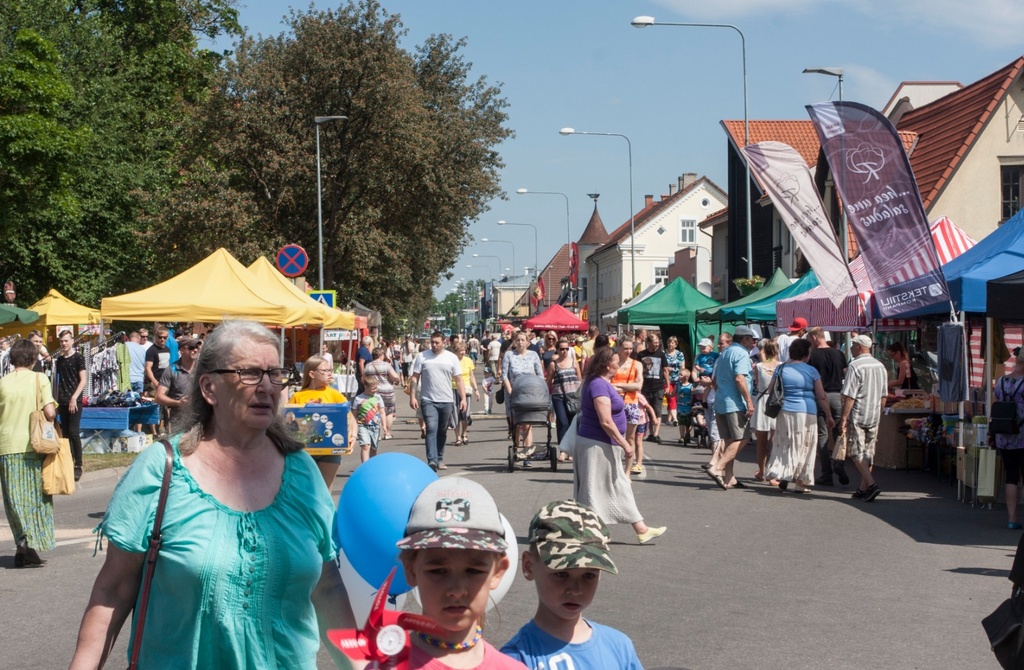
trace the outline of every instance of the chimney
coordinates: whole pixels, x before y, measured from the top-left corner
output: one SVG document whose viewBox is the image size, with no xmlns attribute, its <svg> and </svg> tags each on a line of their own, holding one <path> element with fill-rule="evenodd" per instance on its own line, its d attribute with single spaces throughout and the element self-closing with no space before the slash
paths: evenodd
<svg viewBox="0 0 1024 670">
<path fill-rule="evenodd" d="M 653 194 L 648 194 L 644 196 L 645 200 L 645 204 L 644 206 L 645 208 L 650 207 L 653 203 L 654 198 Z"/>
<path fill-rule="evenodd" d="M 684 190 L 695 183 L 697 180 L 697 173 L 688 172 L 683 174 L 679 176 L 678 181 L 678 187 L 680 191 Z"/>
<path fill-rule="evenodd" d="M 676 193 L 677 189 L 677 185 L 675 184 L 669 184 L 668 189 L 668 193 L 669 197 L 670 197 Z"/>
</svg>

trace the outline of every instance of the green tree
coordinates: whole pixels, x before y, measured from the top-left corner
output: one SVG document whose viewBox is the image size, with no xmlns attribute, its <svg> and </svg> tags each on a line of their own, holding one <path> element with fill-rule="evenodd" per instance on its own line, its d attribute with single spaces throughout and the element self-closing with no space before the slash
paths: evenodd
<svg viewBox="0 0 1024 670">
<path fill-rule="evenodd" d="M 388 332 L 403 318 L 420 318 L 431 307 L 433 287 L 447 274 L 468 240 L 468 224 L 485 210 L 488 201 L 499 194 L 498 172 L 502 165 L 495 147 L 512 133 L 504 127 L 506 100 L 484 78 L 469 80 L 470 65 L 458 54 L 464 43 L 445 35 L 431 37 L 412 54 L 399 46 L 404 32 L 398 17 L 388 15 L 375 0 L 366 0 L 334 10 L 291 12 L 288 33 L 263 39 L 244 37 L 224 69 L 219 95 L 209 100 L 180 166 L 186 182 L 203 184 L 203 199 L 186 189 L 171 192 L 161 208 L 164 224 L 153 227 L 160 237 L 179 230 L 176 252 L 199 257 L 227 239 L 239 250 L 271 252 L 280 242 L 301 242 L 314 258 L 309 274 L 315 277 L 317 245 L 316 115 L 345 115 L 349 119 L 321 125 L 325 282 L 345 300 L 357 300 L 381 310 Z"/>
</svg>

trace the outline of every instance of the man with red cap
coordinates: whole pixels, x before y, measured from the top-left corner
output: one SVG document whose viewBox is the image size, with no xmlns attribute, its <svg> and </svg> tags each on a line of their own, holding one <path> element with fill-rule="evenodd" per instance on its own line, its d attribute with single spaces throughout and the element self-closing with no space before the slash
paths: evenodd
<svg viewBox="0 0 1024 670">
<path fill-rule="evenodd" d="M 779 350 L 779 362 L 782 363 L 788 361 L 789 344 L 794 340 L 805 336 L 808 324 L 806 319 L 802 317 L 796 317 L 787 329 L 780 328 L 779 330 L 788 330 L 788 332 L 783 332 L 777 336 L 776 340 Z"/>
</svg>

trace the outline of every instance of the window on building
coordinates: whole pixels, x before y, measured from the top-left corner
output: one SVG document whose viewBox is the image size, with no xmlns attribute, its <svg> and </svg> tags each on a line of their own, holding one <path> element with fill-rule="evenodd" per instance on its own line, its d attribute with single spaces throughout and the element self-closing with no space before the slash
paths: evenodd
<svg viewBox="0 0 1024 670">
<path fill-rule="evenodd" d="M 579 277 L 579 287 L 578 302 L 583 303 L 587 302 L 589 300 L 588 289 L 588 277 Z"/>
<path fill-rule="evenodd" d="M 693 219 L 680 219 L 680 244 L 685 245 L 691 245 L 696 243 L 696 230 L 697 222 Z"/>
<path fill-rule="evenodd" d="M 1004 165 L 1001 169 L 1001 181 L 1002 221 L 1006 221 L 1020 210 L 1021 182 L 1024 175 L 1024 165 Z"/>
<path fill-rule="evenodd" d="M 656 267 L 654 271 L 654 284 L 662 284 L 667 283 L 668 277 L 668 266 L 664 267 Z"/>
</svg>

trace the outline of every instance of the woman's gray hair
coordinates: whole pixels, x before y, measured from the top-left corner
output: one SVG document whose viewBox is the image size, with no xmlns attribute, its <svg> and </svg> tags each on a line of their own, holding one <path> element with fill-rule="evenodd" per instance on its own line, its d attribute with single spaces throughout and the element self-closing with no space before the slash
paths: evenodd
<svg viewBox="0 0 1024 670">
<path fill-rule="evenodd" d="M 254 345 L 269 345 L 280 353 L 280 343 L 278 337 L 263 325 L 252 321 L 234 320 L 224 322 L 205 337 L 200 355 L 190 372 L 191 387 L 188 404 L 182 408 L 174 423 L 175 431 L 182 434 L 179 446 L 180 453 L 185 456 L 194 452 L 205 433 L 211 427 L 215 414 L 214 407 L 205 400 L 200 389 L 200 379 L 213 370 L 222 369 L 229 363 L 239 349 L 246 349 Z M 281 452 L 285 454 L 301 450 L 305 446 L 286 431 L 279 416 L 267 430 L 267 434 Z"/>
</svg>

